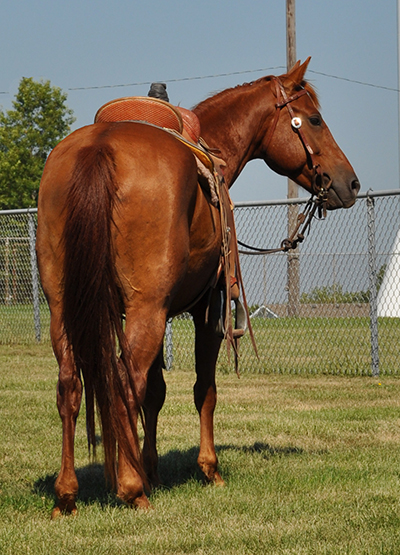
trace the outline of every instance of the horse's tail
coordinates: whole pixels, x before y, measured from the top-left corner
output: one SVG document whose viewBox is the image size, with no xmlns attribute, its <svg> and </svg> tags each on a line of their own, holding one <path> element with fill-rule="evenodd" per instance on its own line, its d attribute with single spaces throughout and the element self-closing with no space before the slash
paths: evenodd
<svg viewBox="0 0 400 555">
<path fill-rule="evenodd" d="M 99 409 L 102 431 L 106 474 L 111 480 L 112 485 L 116 487 L 116 441 L 138 473 L 144 478 L 140 458 L 129 438 L 133 436 L 137 447 L 138 443 L 136 418 L 132 409 L 132 398 L 140 412 L 133 377 L 132 359 L 123 329 L 121 308 L 123 300 L 115 267 L 115 258 L 112 239 L 113 211 L 118 200 L 113 149 L 106 144 L 98 148 L 90 146 L 79 149 L 66 204 L 66 221 L 63 238 L 64 246 L 64 285 L 63 316 L 65 332 L 78 370 L 82 374 L 85 386 L 87 431 L 89 450 L 95 452 L 95 398 Z M 125 423 L 121 422 L 121 413 L 125 413 Z"/>
</svg>

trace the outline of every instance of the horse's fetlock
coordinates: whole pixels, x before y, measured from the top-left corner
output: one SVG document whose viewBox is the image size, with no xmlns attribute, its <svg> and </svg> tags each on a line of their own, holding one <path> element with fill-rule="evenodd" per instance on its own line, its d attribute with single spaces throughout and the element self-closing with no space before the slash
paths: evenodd
<svg viewBox="0 0 400 555">
<path fill-rule="evenodd" d="M 198 459 L 198 464 L 205 477 L 207 481 L 212 482 L 214 481 L 214 477 L 217 471 L 217 469 L 218 461 L 213 462 L 207 461 L 200 459 Z"/>
<path fill-rule="evenodd" d="M 147 506 L 149 503 L 143 489 L 143 483 L 136 483 L 136 481 L 129 481 L 123 483 L 119 482 L 118 487 L 117 497 L 126 504 L 130 506 L 145 506 L 147 501 Z"/>
<path fill-rule="evenodd" d="M 55 492 L 57 497 L 60 501 L 64 499 L 66 504 L 71 500 L 75 500 L 77 496 L 79 487 L 77 479 L 75 479 L 70 481 L 67 485 L 57 479 L 55 483 Z"/>
</svg>

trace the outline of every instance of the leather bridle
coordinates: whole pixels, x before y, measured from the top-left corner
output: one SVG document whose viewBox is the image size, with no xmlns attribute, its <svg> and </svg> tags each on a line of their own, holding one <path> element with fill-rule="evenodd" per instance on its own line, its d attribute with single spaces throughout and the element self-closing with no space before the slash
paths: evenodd
<svg viewBox="0 0 400 555">
<path fill-rule="evenodd" d="M 317 209 L 319 217 L 326 217 L 327 204 L 328 200 L 328 191 L 332 184 L 332 181 L 328 174 L 324 173 L 320 165 L 315 158 L 315 154 L 306 137 L 302 125 L 302 121 L 300 117 L 296 116 L 292 108 L 291 103 L 303 96 L 309 94 L 307 90 L 303 88 L 292 96 L 288 96 L 286 91 L 279 77 L 274 76 L 273 79 L 275 84 L 277 101 L 275 105 L 276 111 L 274 119 L 267 135 L 265 151 L 267 150 L 277 126 L 282 108 L 287 107 L 291 120 L 291 125 L 294 132 L 299 136 L 307 155 L 307 161 L 309 168 L 313 170 L 313 175 L 311 187 L 312 195 L 306 205 L 304 212 L 298 215 L 297 225 L 290 237 L 282 241 L 280 248 L 270 249 L 260 249 L 250 246 L 238 241 L 240 245 L 245 247 L 251 250 L 243 251 L 238 251 L 243 254 L 266 254 L 295 249 L 304 239 L 306 230 L 310 227 L 313 218 Z"/>
<path fill-rule="evenodd" d="M 269 144 L 276 129 L 282 108 L 286 107 L 291 118 L 291 125 L 294 132 L 299 136 L 307 155 L 308 166 L 314 171 L 312 182 L 312 194 L 320 198 L 320 202 L 327 203 L 327 192 L 332 183 L 329 175 L 323 172 L 319 162 L 316 161 L 315 154 L 306 137 L 304 131 L 301 118 L 295 115 L 291 103 L 303 96 L 309 94 L 307 90 L 303 88 L 292 96 L 288 96 L 286 91 L 279 77 L 273 77 L 276 89 L 277 102 L 275 103 L 276 112 L 274 120 L 269 130 L 266 143 L 268 149 Z M 323 183 L 326 179 L 326 184 Z"/>
</svg>

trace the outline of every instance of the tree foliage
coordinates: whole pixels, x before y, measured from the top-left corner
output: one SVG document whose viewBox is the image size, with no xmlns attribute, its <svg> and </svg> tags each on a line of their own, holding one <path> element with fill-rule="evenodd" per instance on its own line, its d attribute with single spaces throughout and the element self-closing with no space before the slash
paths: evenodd
<svg viewBox="0 0 400 555">
<path fill-rule="evenodd" d="M 319 287 L 314 288 L 310 293 L 303 292 L 300 299 L 302 303 L 328 304 L 345 303 L 368 303 L 370 299 L 370 291 L 356 291 L 354 292 L 344 291 L 342 285 L 336 283 L 332 285 Z M 382 284 L 386 268 L 386 264 L 383 264 L 379 270 L 376 277 L 376 288 L 378 292 Z"/>
<path fill-rule="evenodd" d="M 369 302 L 369 291 L 360 291 L 354 292 L 344 291 L 342 286 L 339 284 L 334 284 L 332 285 L 314 288 L 310 293 L 303 293 L 301 296 L 301 302 L 304 303 L 326 304 L 347 303 L 365 303 Z"/>
<path fill-rule="evenodd" d="M 50 152 L 70 131 L 70 127 L 75 120 L 73 113 L 66 105 L 67 96 L 60 88 L 51 86 L 50 81 L 35 82 L 32 78 L 22 78 L 11 110 L 4 112 L 0 109 L 0 209 L 24 208 L 36 206 L 37 193 L 45 162 Z"/>
</svg>

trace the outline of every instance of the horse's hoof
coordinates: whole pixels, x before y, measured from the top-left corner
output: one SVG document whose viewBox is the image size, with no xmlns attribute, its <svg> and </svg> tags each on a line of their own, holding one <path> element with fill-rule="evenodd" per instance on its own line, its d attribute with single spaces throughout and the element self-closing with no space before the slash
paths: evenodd
<svg viewBox="0 0 400 555">
<path fill-rule="evenodd" d="M 132 505 L 136 508 L 138 509 L 147 511 L 153 508 L 145 494 L 141 496 L 136 498 L 133 503 Z"/>
<path fill-rule="evenodd" d="M 134 507 L 134 508 L 146 510 L 152 508 L 150 503 L 145 493 L 144 492 L 139 495 L 135 496 L 131 494 L 129 495 L 120 491 L 117 496 L 122 502 L 130 507 Z"/>
<path fill-rule="evenodd" d="M 212 483 L 216 486 L 220 487 L 224 487 L 225 485 L 225 483 L 223 479 L 219 473 L 217 471 L 214 476 L 213 482 Z"/>
<path fill-rule="evenodd" d="M 62 515 L 62 513 L 59 507 L 55 507 L 52 511 L 51 516 L 51 520 L 55 520 L 61 517 Z"/>
<path fill-rule="evenodd" d="M 212 484 L 218 486 L 224 486 L 225 483 L 218 471 L 216 469 L 217 465 L 205 463 L 205 462 L 198 461 L 199 466 L 203 473 L 206 483 Z"/>
<path fill-rule="evenodd" d="M 56 506 L 52 511 L 51 516 L 51 520 L 55 520 L 59 518 L 64 515 L 68 515 L 75 516 L 77 515 L 77 510 L 76 506 L 75 506 L 69 510 L 65 509 L 63 510 L 58 506 Z"/>
<path fill-rule="evenodd" d="M 66 498 L 59 500 L 57 504 L 52 511 L 51 518 L 53 521 L 63 515 L 69 515 L 76 516 L 77 512 L 77 508 L 75 502 L 75 497 L 71 498 L 71 496 L 66 496 Z"/>
</svg>

